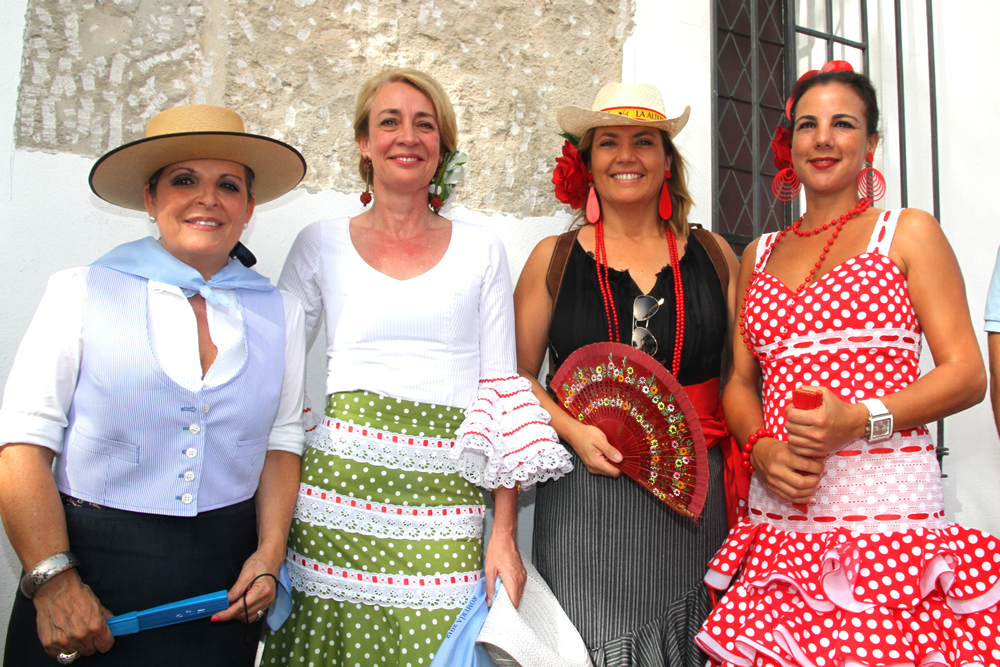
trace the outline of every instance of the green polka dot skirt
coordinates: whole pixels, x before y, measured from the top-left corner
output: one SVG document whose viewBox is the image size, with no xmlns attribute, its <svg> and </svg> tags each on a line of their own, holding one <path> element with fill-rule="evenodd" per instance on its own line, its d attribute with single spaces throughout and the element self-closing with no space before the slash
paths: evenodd
<svg viewBox="0 0 1000 667">
<path fill-rule="evenodd" d="M 303 457 L 300 491 L 289 539 L 288 569 L 294 585 L 292 613 L 279 631 L 268 636 L 261 665 L 428 665 L 482 573 L 483 492 L 457 474 L 447 455 L 455 432 L 465 417 L 462 409 L 419 403 L 362 392 L 332 394 L 322 422 Z"/>
</svg>

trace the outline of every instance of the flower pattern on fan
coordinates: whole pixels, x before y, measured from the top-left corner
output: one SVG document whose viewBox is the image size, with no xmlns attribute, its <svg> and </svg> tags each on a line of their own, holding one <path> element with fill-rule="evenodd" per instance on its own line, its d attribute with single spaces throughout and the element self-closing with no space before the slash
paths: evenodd
<svg viewBox="0 0 1000 667">
<path fill-rule="evenodd" d="M 553 378 L 552 387 L 561 406 L 580 421 L 600 428 L 625 459 L 618 465 L 621 470 L 679 513 L 695 519 L 704 504 L 707 470 L 703 465 L 705 445 L 699 422 L 690 400 L 677 382 L 662 365 L 644 353 L 623 344 L 599 343 L 580 348 L 569 357 Z"/>
</svg>

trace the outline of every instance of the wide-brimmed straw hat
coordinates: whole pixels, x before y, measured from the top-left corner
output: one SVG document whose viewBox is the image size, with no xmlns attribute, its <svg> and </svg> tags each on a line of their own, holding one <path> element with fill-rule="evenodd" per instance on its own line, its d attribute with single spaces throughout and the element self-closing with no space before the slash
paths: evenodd
<svg viewBox="0 0 1000 667">
<path fill-rule="evenodd" d="M 530 563 L 525 563 L 527 578 L 518 609 L 514 607 L 503 587 L 499 587 L 477 641 L 485 646 L 498 667 L 587 667 L 592 665 L 586 645 L 544 580 Z"/>
<path fill-rule="evenodd" d="M 557 113 L 557 121 L 563 131 L 581 137 L 586 130 L 597 127 L 630 125 L 654 127 L 666 131 L 672 140 L 687 123 L 691 106 L 687 106 L 681 115 L 675 118 L 668 118 L 662 96 L 657 88 L 651 84 L 635 83 L 609 83 L 602 87 L 598 93 L 590 110 L 575 106 L 562 107 Z"/>
<path fill-rule="evenodd" d="M 245 132 L 243 121 L 239 114 L 226 108 L 209 105 L 184 105 L 162 111 L 147 122 L 145 138 L 120 146 L 101 157 L 91 170 L 89 181 L 93 192 L 106 201 L 126 208 L 145 210 L 143 190 L 150 176 L 163 167 L 182 161 L 196 159 L 218 159 L 241 163 L 254 172 L 253 193 L 258 204 L 275 199 L 294 188 L 304 177 L 306 166 L 303 156 L 294 148 L 278 140 Z"/>
</svg>

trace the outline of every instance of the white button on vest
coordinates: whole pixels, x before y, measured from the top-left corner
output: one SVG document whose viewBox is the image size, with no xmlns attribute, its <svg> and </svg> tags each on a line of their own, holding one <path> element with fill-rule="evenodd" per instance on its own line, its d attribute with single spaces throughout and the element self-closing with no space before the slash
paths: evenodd
<svg viewBox="0 0 1000 667">
<path fill-rule="evenodd" d="M 185 451 L 186 457 L 194 459 L 197 455 L 197 450 L 194 448 L 189 448 Z"/>
<path fill-rule="evenodd" d="M 191 471 L 188 471 L 184 473 L 183 478 L 185 481 L 190 482 L 194 480 L 195 478 L 195 473 Z"/>
<path fill-rule="evenodd" d="M 198 434 L 201 430 L 199 425 L 197 424 L 191 424 L 188 429 L 191 434 Z"/>
<path fill-rule="evenodd" d="M 183 504 L 189 504 L 193 502 L 193 498 L 192 494 L 184 494 L 181 499 Z"/>
</svg>

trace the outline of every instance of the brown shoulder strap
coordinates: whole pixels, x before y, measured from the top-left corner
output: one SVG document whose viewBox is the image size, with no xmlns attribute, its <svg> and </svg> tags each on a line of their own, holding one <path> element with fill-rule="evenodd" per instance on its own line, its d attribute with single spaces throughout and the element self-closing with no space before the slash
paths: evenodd
<svg viewBox="0 0 1000 667">
<path fill-rule="evenodd" d="M 551 300 L 553 314 L 555 310 L 569 256 L 581 228 L 577 227 L 560 235 L 557 239 L 546 275 L 546 284 Z M 546 390 L 550 386 L 555 370 L 553 363 L 554 352 L 549 342 L 549 350 L 548 359 L 549 367 L 545 383 Z"/>
<path fill-rule="evenodd" d="M 728 293 L 729 282 L 730 278 L 729 271 L 729 266 L 716 238 L 707 230 L 698 225 L 692 224 L 690 228 L 692 234 L 697 238 L 708 254 L 718 274 L 722 287 L 724 295 Z"/>
<path fill-rule="evenodd" d="M 580 230 L 578 227 L 560 235 L 557 239 L 546 275 L 546 284 L 551 300 L 553 312 L 555 308 L 569 256 Z"/>
</svg>

